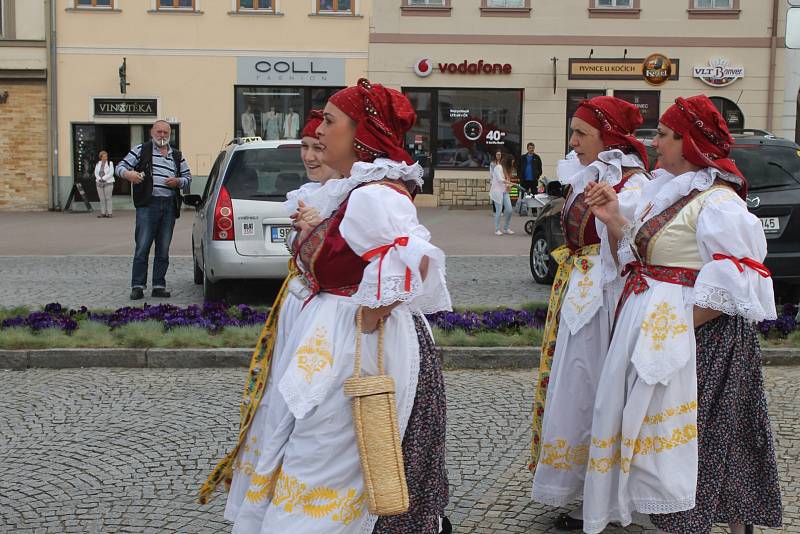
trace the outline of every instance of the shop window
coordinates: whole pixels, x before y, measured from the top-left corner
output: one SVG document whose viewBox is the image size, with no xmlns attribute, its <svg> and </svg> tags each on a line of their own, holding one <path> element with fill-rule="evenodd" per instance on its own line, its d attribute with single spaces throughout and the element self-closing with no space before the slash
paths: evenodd
<svg viewBox="0 0 800 534">
<path fill-rule="evenodd" d="M 332 13 L 353 14 L 353 6 L 354 0 L 317 0 L 317 13 L 322 14 Z"/>
<path fill-rule="evenodd" d="M 178 9 L 183 10 L 194 11 L 196 7 L 195 4 L 195 0 L 157 0 L 157 7 L 159 10 L 166 9 Z"/>
<path fill-rule="evenodd" d="M 641 0 L 589 0 L 589 14 L 590 18 L 631 18 L 635 19 L 639 18 L 641 10 L 640 6 Z"/>
<path fill-rule="evenodd" d="M 258 136 L 265 140 L 296 139 L 310 110 L 324 108 L 328 98 L 340 88 L 322 88 L 275 86 L 235 86 L 234 137 L 247 137 Z"/>
<path fill-rule="evenodd" d="M 481 16 L 498 17 L 530 17 L 531 8 L 530 5 L 530 0 L 482 0 L 480 8 Z"/>
<path fill-rule="evenodd" d="M 646 90 L 642 91 L 636 90 L 614 90 L 614 96 L 620 99 L 635 105 L 641 113 L 644 120 L 641 128 L 655 130 L 658 126 L 660 115 L 660 91 L 654 90 Z"/>
<path fill-rule="evenodd" d="M 113 8 L 114 4 L 113 0 L 76 0 L 74 4 L 76 8 Z"/>
<path fill-rule="evenodd" d="M 437 95 L 435 116 L 437 120 L 435 145 L 435 164 L 437 168 L 488 167 L 494 153 L 499 149 L 515 155 L 519 153 L 521 144 L 522 90 L 495 90 L 439 89 Z"/>
<path fill-rule="evenodd" d="M 407 0 L 407 3 L 404 5 L 413 6 L 423 6 L 444 7 L 447 5 L 446 0 Z"/>
<path fill-rule="evenodd" d="M 274 12 L 275 8 L 275 4 L 274 0 L 237 0 L 237 11 L 241 12 L 256 11 L 261 11 Z"/>
</svg>

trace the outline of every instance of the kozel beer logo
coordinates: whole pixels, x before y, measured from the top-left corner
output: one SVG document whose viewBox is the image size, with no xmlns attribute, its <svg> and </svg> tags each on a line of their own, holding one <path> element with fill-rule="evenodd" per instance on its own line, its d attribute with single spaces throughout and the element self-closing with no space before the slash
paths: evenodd
<svg viewBox="0 0 800 534">
<path fill-rule="evenodd" d="M 672 64 L 669 58 L 665 55 L 659 53 L 655 53 L 647 57 L 643 64 L 643 76 L 646 81 L 652 85 L 658 86 L 663 84 L 668 81 L 672 74 Z"/>
<path fill-rule="evenodd" d="M 483 74 L 491 75 L 496 74 L 511 74 L 512 68 L 511 64 L 491 63 L 481 59 L 474 63 L 464 59 L 461 63 L 437 62 L 435 65 L 430 58 L 422 58 L 417 61 L 413 67 L 414 73 L 421 77 L 429 77 L 436 68 L 442 74 L 478 75 Z"/>
<path fill-rule="evenodd" d="M 712 58 L 707 66 L 695 66 L 693 69 L 693 76 L 713 87 L 722 87 L 727 86 L 744 77 L 744 66 L 731 66 L 728 60 L 720 58 Z"/>
</svg>

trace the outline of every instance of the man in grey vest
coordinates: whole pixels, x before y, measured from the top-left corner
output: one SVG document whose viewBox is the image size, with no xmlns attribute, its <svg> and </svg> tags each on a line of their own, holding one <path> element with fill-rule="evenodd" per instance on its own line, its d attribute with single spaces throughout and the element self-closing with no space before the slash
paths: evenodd
<svg viewBox="0 0 800 534">
<path fill-rule="evenodd" d="M 188 190 L 192 178 L 188 165 L 180 152 L 169 145 L 171 130 L 170 123 L 160 120 L 154 123 L 151 129 L 151 140 L 133 148 L 116 168 L 116 175 L 132 184 L 134 203 L 136 210 L 135 247 L 132 269 L 131 300 L 142 300 L 147 283 L 147 275 L 150 250 L 155 241 L 155 252 L 152 277 L 152 297 L 166 298 L 170 297 L 165 278 L 169 263 L 169 251 L 176 218 L 180 217 L 180 189 Z"/>
</svg>

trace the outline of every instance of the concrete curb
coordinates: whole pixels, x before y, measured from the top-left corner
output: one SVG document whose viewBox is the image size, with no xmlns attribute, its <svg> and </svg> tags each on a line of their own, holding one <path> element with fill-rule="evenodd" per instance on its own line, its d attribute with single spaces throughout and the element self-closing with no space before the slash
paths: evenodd
<svg viewBox="0 0 800 534">
<path fill-rule="evenodd" d="M 58 349 L 36 350 L 0 350 L 0 370 L 20 370 L 44 368 L 51 369 L 63 369 L 93 367 L 120 368 L 239 368 L 248 366 L 252 355 L 252 348 L 225 348 L 221 349 Z M 538 347 L 440 347 L 439 352 L 447 369 L 538 369 L 540 351 Z M 791 366 L 800 365 L 800 349 L 786 348 L 763 348 L 762 353 L 764 366 Z"/>
</svg>

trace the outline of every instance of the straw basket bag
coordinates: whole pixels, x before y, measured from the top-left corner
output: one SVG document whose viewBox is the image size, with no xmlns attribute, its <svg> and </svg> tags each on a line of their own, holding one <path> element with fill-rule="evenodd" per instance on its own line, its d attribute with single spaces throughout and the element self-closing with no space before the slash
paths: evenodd
<svg viewBox="0 0 800 534">
<path fill-rule="evenodd" d="M 409 508 L 409 498 L 404 468 L 396 407 L 394 378 L 385 374 L 383 362 L 383 347 L 384 325 L 382 320 L 379 326 L 378 359 L 378 376 L 361 376 L 361 346 L 362 312 L 360 307 L 356 315 L 356 341 L 354 375 L 344 383 L 344 394 L 352 398 L 353 418 L 361 465 L 367 491 L 369 512 L 375 515 L 388 516 L 405 513 Z"/>
</svg>

